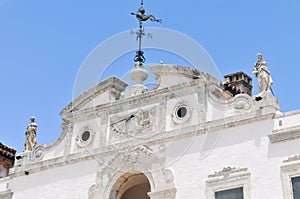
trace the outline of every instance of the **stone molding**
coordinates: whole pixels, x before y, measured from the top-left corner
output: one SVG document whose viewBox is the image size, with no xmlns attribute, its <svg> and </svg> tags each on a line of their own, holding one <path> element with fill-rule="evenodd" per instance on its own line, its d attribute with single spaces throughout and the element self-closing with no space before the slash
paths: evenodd
<svg viewBox="0 0 300 199">
<path fill-rule="evenodd" d="M 171 189 L 169 189 L 161 191 L 156 192 L 152 192 L 148 193 L 148 195 L 150 198 L 151 199 L 175 199 L 176 197 L 176 195 L 177 189 L 175 188 Z"/>
<path fill-rule="evenodd" d="M 296 161 L 300 161 L 300 154 L 293 156 L 288 158 L 288 159 L 283 161 L 283 163 L 287 163 Z"/>
<path fill-rule="evenodd" d="M 128 84 L 119 79 L 115 77 L 109 77 L 109 78 L 97 84 L 91 88 L 86 91 L 76 98 L 60 112 L 60 115 L 63 116 L 74 110 L 74 109 L 77 110 L 82 106 L 93 99 L 97 96 L 106 91 L 110 89 L 115 89 L 120 92 L 124 90 L 127 85 Z"/>
<path fill-rule="evenodd" d="M 271 135 L 269 135 L 270 141 L 272 143 L 276 143 L 285 141 L 292 140 L 300 138 L 300 125 L 295 126 L 276 130 L 273 131 Z"/>
<path fill-rule="evenodd" d="M 225 177 L 235 173 L 247 172 L 248 169 L 246 168 L 242 168 L 228 167 L 224 167 L 223 170 L 216 172 L 215 173 L 208 176 L 208 178 L 221 177 L 221 176 Z"/>
<path fill-rule="evenodd" d="M 14 193 L 10 191 L 12 190 L 6 190 L 8 191 L 0 192 L 0 199 L 12 199 L 13 194 Z"/>
<path fill-rule="evenodd" d="M 177 76 L 181 78 L 185 78 L 185 82 L 191 82 L 195 80 L 198 81 L 200 80 L 200 82 L 207 81 L 207 82 L 221 84 L 221 82 L 212 76 L 205 72 L 197 70 L 198 69 L 181 66 L 175 65 L 162 64 L 160 65 L 154 65 L 150 66 L 150 68 L 152 72 L 155 76 L 157 83 L 154 89 L 157 89 L 161 87 L 165 87 L 167 86 L 169 87 L 175 85 L 161 85 L 162 79 L 166 76 Z"/>
<path fill-rule="evenodd" d="M 29 170 L 32 172 L 38 172 L 44 170 L 48 168 L 53 168 L 65 165 L 71 164 L 82 161 L 94 159 L 95 156 L 103 156 L 103 157 L 118 153 L 118 151 L 128 148 L 128 146 L 134 147 L 142 145 L 152 146 L 157 144 L 166 143 L 172 140 L 177 140 L 182 138 L 186 138 L 192 136 L 208 133 L 223 129 L 226 129 L 251 123 L 253 122 L 271 119 L 273 118 L 275 113 L 271 112 L 265 115 L 263 115 L 251 112 L 237 116 L 234 116 L 219 120 L 216 120 L 211 122 L 207 122 L 200 124 L 201 128 L 199 128 L 199 125 L 195 125 L 182 128 L 180 134 L 178 134 L 178 130 L 169 131 L 165 131 L 152 137 L 149 137 L 149 139 L 137 140 L 131 140 L 120 142 L 119 141 L 118 145 L 112 144 L 97 148 L 88 150 L 88 153 L 84 152 L 79 152 L 75 154 L 69 154 L 65 156 L 57 157 L 52 159 L 36 162 L 29 161 L 28 164 L 16 165 L 13 175 L 24 175 L 24 170 Z"/>
<path fill-rule="evenodd" d="M 224 167 L 223 170 L 215 172 L 214 174 L 208 176 L 208 178 L 206 181 L 206 198 L 209 199 L 215 199 L 215 192 L 220 191 L 222 191 L 236 188 L 243 187 L 243 191 L 244 199 L 250 199 L 250 173 L 247 168 L 246 168 Z"/>
<path fill-rule="evenodd" d="M 283 199 L 293 199 L 292 180 L 290 180 L 294 177 L 299 177 L 300 175 L 300 162 L 299 155 L 298 155 L 288 158 L 288 160 L 283 161 L 283 163 L 281 166 L 281 175 L 283 190 Z"/>
</svg>

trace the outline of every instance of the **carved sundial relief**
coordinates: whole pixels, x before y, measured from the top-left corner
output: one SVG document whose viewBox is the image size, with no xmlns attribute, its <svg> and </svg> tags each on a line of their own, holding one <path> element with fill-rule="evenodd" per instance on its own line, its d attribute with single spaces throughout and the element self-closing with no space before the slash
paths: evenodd
<svg viewBox="0 0 300 199">
<path fill-rule="evenodd" d="M 155 115 L 155 108 L 150 108 L 152 109 L 144 110 L 140 109 L 133 112 L 125 113 L 118 114 L 113 116 L 110 118 L 109 133 L 110 138 L 113 139 L 130 136 L 136 135 L 144 132 L 150 129 L 154 122 L 152 121 L 154 120 L 153 115 Z"/>
</svg>

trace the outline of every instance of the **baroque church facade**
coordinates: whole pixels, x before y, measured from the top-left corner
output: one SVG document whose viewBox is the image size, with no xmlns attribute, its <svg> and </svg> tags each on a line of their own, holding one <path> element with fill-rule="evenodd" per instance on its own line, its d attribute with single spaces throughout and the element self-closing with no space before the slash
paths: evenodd
<svg viewBox="0 0 300 199">
<path fill-rule="evenodd" d="M 33 117 L 26 131 L 26 151 L 16 155 L 13 149 L 0 145 L 0 199 L 51 199 L 55 198 L 98 199 L 219 199 L 256 199 L 261 198 L 300 199 L 300 157 L 299 153 L 300 139 L 300 110 L 284 113 L 280 111 L 279 103 L 270 90 L 271 79 L 267 64 L 260 55 L 253 71 L 259 82 L 260 93 L 252 97 L 252 79 L 247 74 L 240 72 L 225 76 L 225 83 L 202 71 L 184 66 L 161 64 L 150 66 L 151 71 L 156 77 L 156 86 L 149 91 L 143 83 L 149 74 L 143 67 L 142 55 L 137 53 L 136 65 L 130 74 L 135 84 L 128 88 L 127 83 L 116 77 L 110 77 L 84 92 L 60 112 L 63 121 L 61 136 L 51 145 L 35 145 L 36 127 Z M 145 20 L 137 14 L 139 20 Z"/>
<path fill-rule="evenodd" d="M 252 96 L 244 92 L 237 92 L 229 83 L 248 89 L 252 79 L 244 73 L 238 73 L 227 76 L 227 86 L 208 74 L 194 69 L 180 66 L 160 64 L 150 67 L 158 81 L 155 89 L 137 94 L 136 84 L 126 91 L 123 98 L 116 95 L 124 90 L 127 84 L 116 77 L 111 77 L 89 89 L 63 109 L 60 114 L 63 120 L 61 136 L 52 145 L 39 145 L 16 156 L 16 160 L 8 175 L 2 175 L 0 182 L 0 198 L 52 198 L 122 199 L 137 198 L 165 199 L 200 198 L 212 199 L 217 198 L 299 198 L 300 160 L 298 148 L 300 142 L 299 111 L 280 113 L 278 100 L 268 90 Z M 136 67 L 133 71 L 140 70 L 134 75 L 141 74 L 144 69 Z"/>
</svg>

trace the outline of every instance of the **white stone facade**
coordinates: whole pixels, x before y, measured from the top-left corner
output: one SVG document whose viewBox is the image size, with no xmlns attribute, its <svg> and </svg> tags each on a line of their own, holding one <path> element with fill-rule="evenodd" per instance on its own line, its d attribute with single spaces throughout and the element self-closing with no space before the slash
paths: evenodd
<svg viewBox="0 0 300 199">
<path fill-rule="evenodd" d="M 300 176 L 299 150 L 300 142 L 300 111 L 285 113 L 280 112 L 278 100 L 269 92 L 260 93 L 262 99 L 258 101 L 246 94 L 240 94 L 231 99 L 227 99 L 221 82 L 206 73 L 185 67 L 163 64 L 150 67 L 156 76 L 157 84 L 154 89 L 136 96 L 116 98 L 117 93 L 123 91 L 128 84 L 114 77 L 105 80 L 81 95 L 60 112 L 63 120 L 61 136 L 51 145 L 39 145 L 33 151 L 20 154 L 9 176 L 0 180 L 0 198 L 29 199 L 35 198 L 116 199 L 126 199 L 134 194 L 134 190 L 140 185 L 146 190 L 149 184 L 148 196 L 152 199 L 185 199 L 214 198 L 214 192 L 243 186 L 244 199 L 269 198 L 275 199 L 292 198 L 291 176 Z"/>
</svg>

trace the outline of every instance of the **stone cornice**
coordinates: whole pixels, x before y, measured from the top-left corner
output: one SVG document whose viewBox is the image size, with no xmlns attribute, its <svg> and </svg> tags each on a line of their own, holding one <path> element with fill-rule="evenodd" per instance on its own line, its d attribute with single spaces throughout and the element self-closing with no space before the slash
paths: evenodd
<svg viewBox="0 0 300 199">
<path fill-rule="evenodd" d="M 283 163 L 289 163 L 294 162 L 292 163 L 299 162 L 300 162 L 300 154 L 293 156 L 288 158 L 288 159 L 283 161 Z"/>
<path fill-rule="evenodd" d="M 215 173 L 208 176 L 208 178 L 224 177 L 237 173 L 247 172 L 249 170 L 246 168 L 242 168 L 228 167 L 224 167 L 221 171 L 215 172 Z"/>
<path fill-rule="evenodd" d="M 77 109 L 88 102 L 89 101 L 93 99 L 100 94 L 104 92 L 108 89 L 114 88 L 120 92 L 124 90 L 124 89 L 127 85 L 128 84 L 119 79 L 115 77 L 111 77 L 97 84 L 91 88 L 86 91 L 76 98 L 60 112 L 60 115 L 64 115 L 75 109 L 76 110 Z"/>
<path fill-rule="evenodd" d="M 140 106 L 149 105 L 153 102 L 158 102 L 160 101 L 162 97 L 175 97 L 177 92 L 182 92 L 180 91 L 189 92 L 194 92 L 198 90 L 192 89 L 184 89 L 187 85 L 190 87 L 203 87 L 204 81 L 194 80 L 192 82 L 176 85 L 168 88 L 164 88 L 157 90 L 152 90 L 142 94 L 135 96 L 121 99 L 93 107 L 78 111 L 75 111 L 71 113 L 65 115 L 67 119 L 68 118 L 77 117 L 81 117 L 85 115 L 98 113 L 106 111 L 113 111 L 113 109 L 112 108 L 117 106 L 120 107 L 126 105 L 126 107 L 130 106 L 135 107 Z"/>
<path fill-rule="evenodd" d="M 299 125 L 291 127 L 280 129 L 273 131 L 273 132 L 270 136 L 269 134 L 270 142 L 272 143 L 276 143 L 285 141 L 292 140 L 299 138 L 300 138 L 300 125 Z"/>
<path fill-rule="evenodd" d="M 269 119 L 273 118 L 275 113 L 271 112 L 265 115 L 260 115 L 249 113 L 242 115 L 235 116 L 223 119 L 192 126 L 186 127 L 180 130 L 182 131 L 178 135 L 178 130 L 174 130 L 166 132 L 163 132 L 157 135 L 146 140 L 138 141 L 134 139 L 125 141 L 117 144 L 115 143 L 108 145 L 95 149 L 65 156 L 38 162 L 33 162 L 19 167 L 15 167 L 15 171 L 11 174 L 15 176 L 20 176 L 24 175 L 24 171 L 37 172 L 45 170 L 49 168 L 53 168 L 65 165 L 71 164 L 82 161 L 91 160 L 96 159 L 94 158 L 100 156 L 102 157 L 109 156 L 116 153 L 121 150 L 125 150 L 129 147 L 138 147 L 142 145 L 151 146 L 159 144 L 163 142 L 167 142 L 189 137 L 212 132 L 219 130 L 231 128 L 235 126 L 239 126 L 250 123 Z"/>
</svg>

